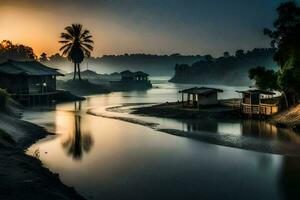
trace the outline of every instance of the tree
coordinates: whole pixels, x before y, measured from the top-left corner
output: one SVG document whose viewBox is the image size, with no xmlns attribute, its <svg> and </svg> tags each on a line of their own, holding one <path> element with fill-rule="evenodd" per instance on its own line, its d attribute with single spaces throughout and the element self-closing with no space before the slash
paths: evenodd
<svg viewBox="0 0 300 200">
<path fill-rule="evenodd" d="M 8 60 L 8 59 L 25 61 L 26 60 L 31 60 L 36 59 L 36 55 L 34 53 L 32 48 L 31 47 L 20 44 L 13 44 L 11 41 L 7 40 L 3 40 L 0 44 L 0 60 Z"/>
<path fill-rule="evenodd" d="M 287 2 L 280 5 L 277 10 L 278 14 L 278 19 L 274 23 L 275 30 L 265 29 L 265 33 L 272 39 L 271 45 L 273 45 L 277 50 L 275 54 L 274 59 L 278 64 L 280 68 L 278 75 L 278 85 L 283 92 L 289 102 L 287 102 L 287 105 L 296 103 L 297 99 L 299 99 L 299 92 L 300 78 L 299 74 L 300 68 L 300 37 L 299 39 L 300 31 L 300 9 L 295 2 Z"/>
<path fill-rule="evenodd" d="M 274 30 L 264 29 L 264 34 L 271 38 L 271 45 L 275 50 L 274 61 L 276 61 L 279 67 L 277 74 L 277 89 L 282 92 L 285 98 L 287 107 L 291 104 L 295 104 L 299 98 L 300 90 L 300 27 L 300 9 L 294 1 L 290 1 L 281 4 L 277 9 L 278 17 L 274 23 Z M 261 76 L 257 74 L 255 80 L 260 80 L 264 77 L 258 77 Z M 256 83 L 257 85 L 260 83 Z M 249 74 L 250 77 L 250 71 Z"/>
<path fill-rule="evenodd" d="M 257 88 L 264 90 L 276 90 L 277 88 L 277 75 L 274 70 L 270 70 L 260 66 L 258 66 L 258 67 L 250 69 L 249 72 L 249 77 L 251 80 L 255 80 L 255 84 Z"/>
<path fill-rule="evenodd" d="M 204 59 L 208 62 L 212 62 L 213 58 L 211 55 L 204 55 Z"/>
<path fill-rule="evenodd" d="M 237 57 L 241 57 L 245 55 L 244 50 L 240 49 L 241 50 L 237 50 L 235 53 L 236 58 Z"/>
<path fill-rule="evenodd" d="M 47 54 L 44 52 L 40 55 L 39 60 L 41 62 L 47 62 L 48 60 Z"/>
<path fill-rule="evenodd" d="M 230 55 L 228 51 L 227 51 L 223 53 L 223 57 L 227 58 L 231 56 Z"/>
<path fill-rule="evenodd" d="M 90 57 L 91 52 L 93 49 L 93 45 L 94 43 L 92 39 L 92 35 L 90 35 L 90 31 L 83 28 L 81 24 L 73 24 L 70 26 L 65 27 L 65 32 L 61 33 L 61 36 L 60 36 L 62 40 L 58 41 L 63 45 L 60 49 L 61 52 L 62 50 L 62 56 L 67 56 L 68 60 L 72 61 L 74 64 L 74 76 L 73 80 L 77 79 L 76 78 L 76 73 L 78 73 L 79 80 L 81 80 L 80 69 L 80 64 L 84 59 L 84 57 Z"/>
</svg>

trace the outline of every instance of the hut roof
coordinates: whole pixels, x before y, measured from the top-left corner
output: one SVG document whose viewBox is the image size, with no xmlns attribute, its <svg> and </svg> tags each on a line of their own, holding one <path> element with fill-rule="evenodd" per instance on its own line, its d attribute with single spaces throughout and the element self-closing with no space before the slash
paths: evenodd
<svg viewBox="0 0 300 200">
<path fill-rule="evenodd" d="M 125 76 L 130 77 L 134 75 L 134 73 L 128 70 L 126 70 L 119 73 L 123 76 Z"/>
<path fill-rule="evenodd" d="M 271 95 L 275 95 L 275 93 L 273 92 L 267 91 L 256 89 L 251 89 L 253 90 L 238 91 L 235 92 L 242 93 L 247 93 L 256 94 Z"/>
<path fill-rule="evenodd" d="M 181 93 L 186 93 L 193 94 L 206 95 L 210 94 L 214 92 L 223 92 L 223 90 L 215 88 L 201 87 L 195 87 L 187 89 L 180 91 L 178 92 Z"/>
<path fill-rule="evenodd" d="M 62 76 L 64 75 L 56 70 L 58 69 L 51 68 L 44 65 L 39 62 L 35 61 L 17 61 L 9 60 L 5 62 L 0 64 L 0 73 L 8 74 L 12 75 L 16 75 L 23 74 L 29 76 L 48 76 L 48 75 L 52 76 L 53 75 L 58 76 Z"/>
<path fill-rule="evenodd" d="M 148 74 L 141 71 L 138 71 L 133 74 L 136 76 L 143 76 L 141 77 L 150 76 Z"/>
</svg>

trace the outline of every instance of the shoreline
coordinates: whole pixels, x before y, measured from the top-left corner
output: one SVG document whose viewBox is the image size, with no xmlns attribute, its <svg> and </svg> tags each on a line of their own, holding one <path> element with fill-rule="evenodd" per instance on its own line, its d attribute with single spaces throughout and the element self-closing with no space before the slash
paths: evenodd
<svg viewBox="0 0 300 200">
<path fill-rule="evenodd" d="M 277 126 L 277 127 L 288 128 L 289 128 L 296 132 L 300 133 L 300 104 L 297 105 L 292 107 L 287 110 L 280 112 L 276 114 L 271 118 L 267 120 L 268 122 L 273 124 Z"/>
<path fill-rule="evenodd" d="M 27 155 L 25 152 L 28 147 L 38 140 L 44 138 L 52 133 L 47 132 L 44 128 L 29 122 L 20 119 L 19 115 L 10 114 L 6 112 L 1 112 L 0 115 L 0 161 L 0 199 L 8 199 L 12 200 L 25 199 L 40 199 L 51 200 L 55 199 L 70 200 L 82 200 L 86 199 L 76 192 L 74 188 L 64 185 L 59 178 L 59 175 L 52 172 L 42 164 L 42 163 L 38 158 Z"/>
<path fill-rule="evenodd" d="M 184 137 L 194 139 L 198 141 L 221 146 L 253 151 L 262 153 L 266 153 L 279 155 L 286 156 L 295 156 L 300 157 L 300 149 L 298 144 L 291 144 L 280 142 L 263 140 L 259 140 L 255 138 L 243 136 L 239 137 L 228 134 L 216 134 L 208 132 L 202 131 L 195 131 L 191 132 L 187 131 L 183 131 L 175 129 L 158 129 L 156 130 L 162 132 L 180 137 Z"/>
<path fill-rule="evenodd" d="M 155 124 L 129 117 L 124 117 L 110 116 L 94 113 L 88 110 L 87 114 L 107 118 L 119 120 L 131 123 L 148 127 L 159 132 L 166 133 L 172 135 L 194 139 L 201 142 L 228 147 L 237 148 L 245 150 L 249 150 L 263 153 L 267 153 L 280 155 L 293 156 L 300 156 L 300 150 L 299 145 L 282 142 L 267 140 L 259 139 L 251 137 L 243 136 L 236 136 L 228 134 L 216 134 L 212 132 L 200 131 L 185 131 L 174 129 L 159 128 L 159 124 L 151 125 Z M 146 106 L 146 103 L 144 107 L 132 108 L 133 112 L 128 111 L 131 114 L 143 116 L 157 117 L 158 115 L 156 110 L 158 106 L 163 104 L 151 106 Z M 118 113 L 127 111 L 131 109 L 121 109 L 125 107 L 134 106 L 134 104 L 123 104 L 125 105 L 114 107 L 109 107 L 105 109 L 110 112 L 116 112 Z M 143 110 L 147 109 L 147 114 L 136 114 L 142 112 L 134 112 L 138 109 L 139 110 Z M 149 114 L 149 109 L 155 113 L 153 115 Z M 153 107 L 157 107 L 153 110 L 151 108 Z M 162 116 L 167 118 L 166 115 Z M 183 119 L 188 119 L 186 118 L 180 118 Z M 142 105 L 141 103 L 137 105 Z"/>
<path fill-rule="evenodd" d="M 179 102 L 170 102 L 172 103 L 167 103 L 159 104 L 151 106 L 143 107 L 133 108 L 131 114 L 151 116 L 164 118 L 183 119 L 198 119 L 205 118 L 226 119 L 239 119 L 239 114 L 236 109 L 233 108 L 229 106 L 225 106 L 221 105 L 205 107 L 198 109 L 194 109 L 182 107 L 182 104 Z"/>
<path fill-rule="evenodd" d="M 93 111 L 88 110 L 86 113 L 93 116 L 106 118 L 109 119 L 121 120 L 122 121 L 134 124 L 136 124 L 151 128 L 155 130 L 159 124 L 157 123 L 148 122 L 141 120 L 128 117 L 109 116 L 107 115 L 99 114 L 91 112 Z"/>
</svg>

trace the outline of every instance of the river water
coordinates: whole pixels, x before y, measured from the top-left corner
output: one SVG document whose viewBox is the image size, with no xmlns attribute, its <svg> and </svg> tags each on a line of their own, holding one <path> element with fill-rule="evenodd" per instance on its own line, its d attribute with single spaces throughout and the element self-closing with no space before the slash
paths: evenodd
<svg viewBox="0 0 300 200">
<path fill-rule="evenodd" d="M 196 120 L 190 121 L 134 116 L 127 113 L 115 113 L 106 111 L 107 107 L 117 106 L 126 103 L 153 103 L 170 102 L 179 100 L 178 90 L 190 87 L 190 85 L 172 84 L 161 81 L 155 83 L 153 89 L 147 91 L 119 92 L 87 97 L 87 101 L 59 104 L 52 108 L 38 108 L 29 110 L 24 113 L 24 119 L 43 126 L 55 134 L 37 142 L 28 149 L 28 154 L 39 158 L 47 168 L 60 175 L 61 180 L 67 185 L 74 187 L 78 192 L 88 199 L 146 199 L 279 199 L 291 199 L 292 195 L 298 194 L 298 189 L 300 185 L 300 158 L 255 152 L 205 143 L 186 138 L 166 134 L 155 130 L 148 127 L 119 120 L 87 114 L 87 111 L 108 116 L 125 116 L 149 122 L 158 123 L 160 128 L 168 128 L 192 131 L 208 131 L 214 134 L 229 134 L 241 136 L 245 135 L 263 140 L 271 140 L 288 142 L 296 144 L 300 143 L 299 135 L 289 130 L 278 129 L 272 125 L 256 121 L 210 121 Z M 214 86 L 225 90 L 219 97 L 225 99 L 239 96 L 235 90 L 244 88 Z"/>
</svg>

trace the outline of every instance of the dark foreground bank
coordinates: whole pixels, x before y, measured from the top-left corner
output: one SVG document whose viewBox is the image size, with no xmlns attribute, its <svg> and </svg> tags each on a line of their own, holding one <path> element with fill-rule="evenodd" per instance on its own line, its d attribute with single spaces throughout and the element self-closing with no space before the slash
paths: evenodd
<svg viewBox="0 0 300 200">
<path fill-rule="evenodd" d="M 59 179 L 59 175 L 51 172 L 46 168 L 42 166 L 42 164 L 38 159 L 25 154 L 25 149 L 38 139 L 43 138 L 49 134 L 43 128 L 28 122 L 19 119 L 19 113 L 3 112 L 0 113 L 0 199 L 11 200 L 28 200 L 26 199 L 35 200 L 57 200 L 61 199 L 66 200 L 79 200 L 83 199 L 74 189 L 63 184 Z M 37 157 L 39 153 L 35 152 Z"/>
</svg>

